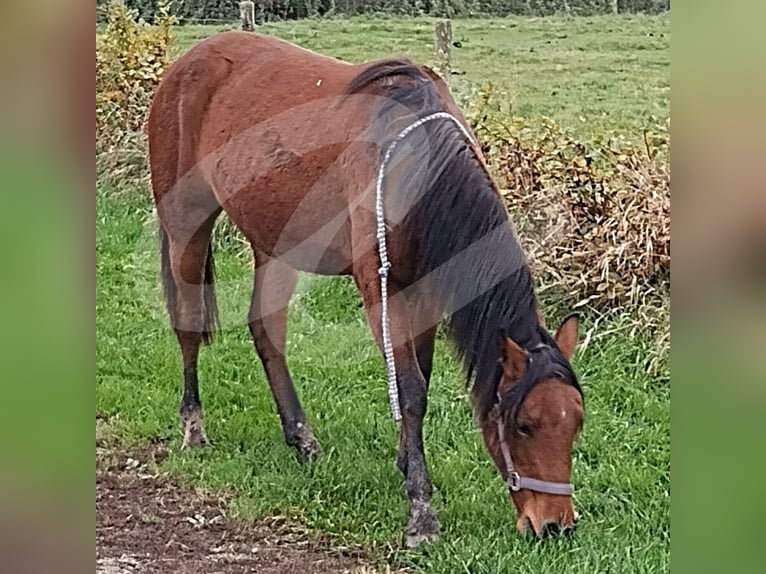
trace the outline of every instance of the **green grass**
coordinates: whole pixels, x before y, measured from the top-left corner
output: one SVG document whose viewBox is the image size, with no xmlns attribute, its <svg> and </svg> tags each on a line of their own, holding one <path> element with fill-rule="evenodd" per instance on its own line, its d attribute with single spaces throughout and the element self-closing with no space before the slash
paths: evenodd
<svg viewBox="0 0 766 574">
<path fill-rule="evenodd" d="M 670 15 L 664 14 L 584 17 L 462 19 L 453 21 L 453 40 L 461 40 L 462 48 L 453 48 L 453 69 L 460 74 L 452 76 L 452 88 L 458 98 L 465 96 L 474 88 L 491 81 L 505 97 L 514 113 L 528 117 L 547 116 L 588 139 L 616 132 L 632 141 L 641 141 L 643 129 L 669 117 L 670 91 Z M 425 18 L 352 18 L 332 20 L 314 19 L 267 24 L 259 28 L 260 32 L 275 35 L 305 47 L 346 61 L 357 62 L 394 55 L 405 55 L 420 63 L 433 64 L 433 20 Z M 177 51 L 181 52 L 216 32 L 234 26 L 184 26 L 177 29 Z"/>
<path fill-rule="evenodd" d="M 587 413 L 586 428 L 574 451 L 573 478 L 581 525 L 572 539 L 537 543 L 515 533 L 513 508 L 474 428 L 461 373 L 443 340 L 439 340 L 425 431 L 426 450 L 435 487 L 434 502 L 444 529 L 440 541 L 415 551 L 397 550 L 407 511 L 401 477 L 395 465 L 396 428 L 388 412 L 383 362 L 372 341 L 355 291 L 349 280 L 303 276 L 291 308 L 288 358 L 304 407 L 327 454 L 319 461 L 303 466 L 285 445 L 264 374 L 244 323 L 250 278 L 247 262 L 230 246 L 218 250 L 219 289 L 226 332 L 200 355 L 201 389 L 211 447 L 195 453 L 180 452 L 180 433 L 176 412 L 181 390 L 180 353 L 161 306 L 155 240 L 149 193 L 98 190 L 97 202 L 97 412 L 108 420 L 109 431 L 126 446 L 158 439 L 169 443 L 172 453 L 164 467 L 197 485 L 234 492 L 233 511 L 246 518 L 277 513 L 294 517 L 315 533 L 328 533 L 341 543 L 364 545 L 375 556 L 425 572 L 583 572 L 668 572 L 669 564 L 669 380 L 646 375 L 645 360 L 650 343 L 620 333 L 621 318 L 602 325 L 574 360 L 585 390 Z"/>
</svg>

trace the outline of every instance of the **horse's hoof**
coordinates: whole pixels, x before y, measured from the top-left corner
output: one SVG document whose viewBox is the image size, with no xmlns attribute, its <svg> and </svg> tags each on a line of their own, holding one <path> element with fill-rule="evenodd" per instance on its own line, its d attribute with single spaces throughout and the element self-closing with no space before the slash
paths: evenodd
<svg viewBox="0 0 766 574">
<path fill-rule="evenodd" d="M 209 444 L 209 442 L 203 431 L 201 434 L 185 434 L 182 446 L 182 450 L 189 450 L 205 446 Z"/>
<path fill-rule="evenodd" d="M 323 449 L 317 440 L 313 437 L 302 439 L 296 446 L 300 459 L 305 462 L 317 459 L 323 454 Z"/>
<path fill-rule="evenodd" d="M 424 543 L 432 542 L 438 539 L 439 535 L 439 532 L 423 534 L 425 533 L 410 533 L 404 532 L 404 546 L 409 549 L 414 549 Z"/>
<path fill-rule="evenodd" d="M 181 418 L 184 429 L 184 437 L 182 446 L 182 450 L 190 449 L 201 446 L 207 445 L 209 441 L 206 435 L 202 421 L 201 411 L 198 410 L 187 412 L 181 414 Z"/>
<path fill-rule="evenodd" d="M 439 538 L 440 525 L 436 516 L 435 512 L 429 503 L 416 502 L 412 504 L 410 518 L 404 532 L 404 546 L 407 548 L 414 548 L 425 542 L 431 542 Z"/>
<path fill-rule="evenodd" d="M 315 437 L 311 428 L 307 423 L 298 423 L 292 431 L 285 434 L 287 444 L 295 448 L 302 462 L 313 460 L 321 456 L 323 452 L 321 446 Z"/>
</svg>

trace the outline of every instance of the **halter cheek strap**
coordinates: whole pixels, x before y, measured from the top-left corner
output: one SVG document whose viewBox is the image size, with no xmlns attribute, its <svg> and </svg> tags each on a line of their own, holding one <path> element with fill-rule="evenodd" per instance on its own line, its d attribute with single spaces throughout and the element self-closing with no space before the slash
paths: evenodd
<svg viewBox="0 0 766 574">
<path fill-rule="evenodd" d="M 516 492 L 523 489 L 549 494 L 567 496 L 571 496 L 573 492 L 573 487 L 571 483 L 555 482 L 547 481 L 531 478 L 521 476 L 515 469 L 511 456 L 509 448 L 505 440 L 504 425 L 500 417 L 497 422 L 498 439 L 505 464 L 507 475 L 506 481 L 509 491 Z"/>
</svg>

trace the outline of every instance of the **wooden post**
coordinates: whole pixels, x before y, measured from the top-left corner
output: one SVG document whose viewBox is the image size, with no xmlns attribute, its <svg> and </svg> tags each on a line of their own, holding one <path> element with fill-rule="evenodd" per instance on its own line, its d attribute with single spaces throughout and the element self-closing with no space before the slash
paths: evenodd
<svg viewBox="0 0 766 574">
<path fill-rule="evenodd" d="M 255 5 L 253 1 L 249 0 L 244 0 L 239 3 L 240 12 L 240 16 L 242 24 L 242 30 L 249 31 L 253 31 L 255 26 Z"/>
<path fill-rule="evenodd" d="M 451 20 L 441 20 L 435 24 L 435 39 L 436 67 L 437 71 L 448 84 L 451 76 L 451 55 L 452 35 Z"/>
</svg>

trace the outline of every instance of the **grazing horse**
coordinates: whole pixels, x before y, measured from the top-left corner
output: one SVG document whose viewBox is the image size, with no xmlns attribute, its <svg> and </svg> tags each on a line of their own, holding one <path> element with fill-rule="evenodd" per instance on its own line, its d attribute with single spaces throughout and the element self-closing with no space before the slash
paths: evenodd
<svg viewBox="0 0 766 574">
<path fill-rule="evenodd" d="M 179 58 L 167 71 L 153 99 L 148 126 L 152 186 L 160 222 L 162 275 L 167 306 L 182 354 L 184 387 L 180 408 L 185 448 L 205 443 L 196 364 L 201 343 L 209 341 L 217 326 L 211 234 L 217 217 L 223 210 L 251 244 L 255 259 L 254 285 L 248 323 L 276 404 L 286 441 L 305 458 L 320 454 L 320 447 L 299 401 L 284 356 L 288 305 L 299 271 L 330 275 L 351 274 L 362 297 L 369 325 L 379 348 L 392 348 L 401 416 L 397 463 L 403 474 L 410 508 L 403 542 L 409 547 L 438 536 L 439 524 L 431 504 L 432 490 L 424 453 L 423 425 L 437 324 L 446 315 L 448 333 L 465 366 L 476 418 L 489 453 L 509 487 L 521 532 L 531 527 L 538 536 L 575 525 L 569 483 L 572 444 L 585 419 L 582 393 L 569 362 L 577 339 L 577 318 L 569 317 L 552 337 L 541 323 L 529 269 L 482 156 L 444 82 L 433 71 L 396 58 L 352 66 L 264 35 L 229 31 L 207 39 Z M 382 314 L 380 235 L 375 228 L 384 207 L 387 246 L 387 318 Z M 383 179 L 377 181 L 384 153 L 389 156 Z M 376 184 L 382 187 L 384 202 L 376 203 Z M 382 318 L 390 329 L 384 336 Z"/>
</svg>

